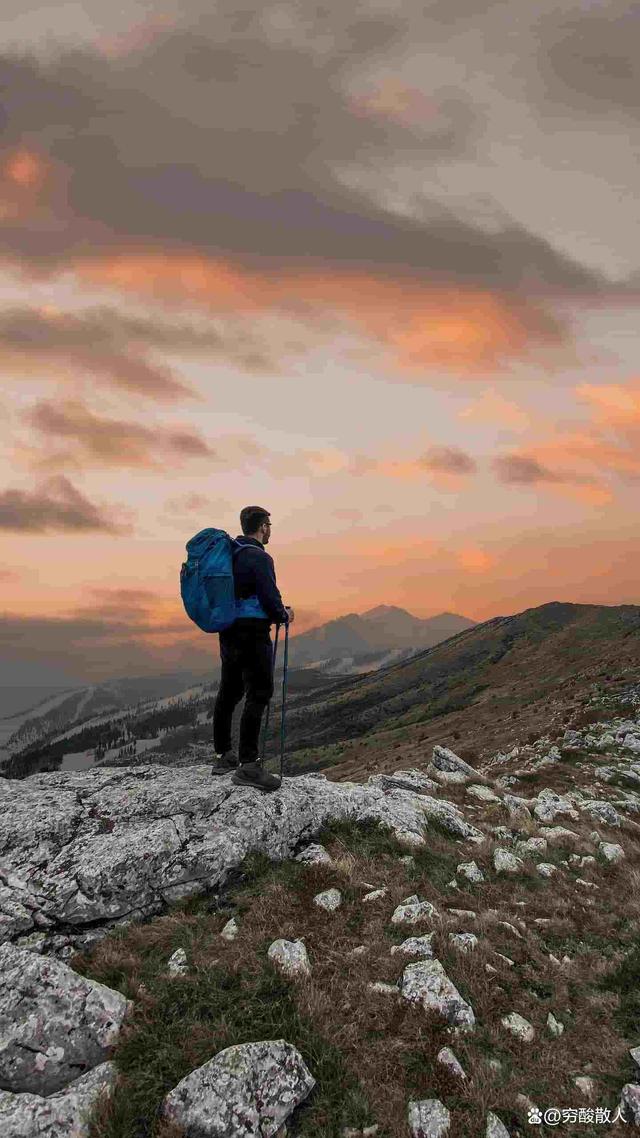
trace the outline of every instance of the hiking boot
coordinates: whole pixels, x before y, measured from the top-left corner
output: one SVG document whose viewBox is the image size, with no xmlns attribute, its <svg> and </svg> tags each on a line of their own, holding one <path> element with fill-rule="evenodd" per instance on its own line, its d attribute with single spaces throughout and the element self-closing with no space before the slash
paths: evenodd
<svg viewBox="0 0 640 1138">
<path fill-rule="evenodd" d="M 214 764 L 211 771 L 211 775 L 221 775 L 228 774 L 237 769 L 238 763 L 237 755 L 230 750 L 223 753 L 214 752 Z"/>
<path fill-rule="evenodd" d="M 243 763 L 239 765 L 232 778 L 232 782 L 237 785 L 244 786 L 252 786 L 264 792 L 269 792 L 280 788 L 280 779 L 264 771 L 262 766 L 262 762 L 259 760 L 255 762 Z"/>
</svg>

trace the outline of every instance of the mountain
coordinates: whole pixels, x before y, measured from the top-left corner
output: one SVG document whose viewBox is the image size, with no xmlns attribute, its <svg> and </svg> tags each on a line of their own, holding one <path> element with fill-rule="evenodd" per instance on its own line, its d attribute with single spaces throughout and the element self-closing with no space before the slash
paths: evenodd
<svg viewBox="0 0 640 1138">
<path fill-rule="evenodd" d="M 347 674 L 370 670 L 409 657 L 424 648 L 432 646 L 461 631 L 474 627 L 477 622 L 449 612 L 425 619 L 416 617 L 400 607 L 380 605 L 361 614 L 351 613 L 295 636 L 291 635 L 289 643 L 289 659 L 293 667 L 313 666 L 329 674 Z"/>
<path fill-rule="evenodd" d="M 409 764 L 433 740 L 466 751 L 475 762 L 508 737 L 516 746 L 555 717 L 570 716 L 590 700 L 593 692 L 604 688 L 614 701 L 619 684 L 640 682 L 640 605 L 602 606 L 552 602 L 514 615 L 496 617 L 463 631 L 396 664 L 359 676 L 345 676 L 298 699 L 286 712 L 286 748 L 291 770 L 332 766 L 337 778 L 359 777 L 362 769 L 394 770 L 402 762 Z M 270 727 L 269 754 L 278 753 L 280 710 L 278 696 Z"/>
<path fill-rule="evenodd" d="M 380 668 L 411 656 L 427 644 L 433 644 L 475 623 L 466 618 L 447 613 L 425 620 L 413 616 L 401 608 L 381 605 L 363 614 L 349 614 L 297 636 L 290 635 L 288 663 L 288 688 L 291 693 L 322 687 L 334 676 L 355 675 Z M 63 735 L 77 735 L 81 726 L 98 726 L 110 719 L 116 722 L 134 720 L 136 713 L 148 715 L 160 708 L 167 697 L 180 696 L 189 703 L 210 698 L 212 685 L 219 681 L 221 663 L 212 655 L 211 667 L 205 673 L 184 671 L 153 676 L 127 677 L 79 687 L 42 701 L 30 711 L 26 711 L 0 722 L 0 745 L 6 749 L 5 757 L 46 740 L 57 741 Z M 281 630 L 276 661 L 276 676 L 282 676 L 284 634 Z"/>
</svg>

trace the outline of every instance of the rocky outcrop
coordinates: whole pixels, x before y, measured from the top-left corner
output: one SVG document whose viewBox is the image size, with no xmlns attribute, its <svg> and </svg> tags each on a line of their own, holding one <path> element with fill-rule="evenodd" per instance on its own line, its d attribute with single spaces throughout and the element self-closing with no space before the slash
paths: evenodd
<svg viewBox="0 0 640 1138">
<path fill-rule="evenodd" d="M 374 820 L 401 838 L 408 834 L 423 842 L 432 822 L 463 840 L 483 841 L 482 832 L 468 823 L 459 807 L 398 785 L 331 783 L 323 775 L 305 775 L 287 781 L 279 791 L 267 796 L 254 789 L 234 786 L 228 778 L 212 779 L 208 767 L 171 769 L 145 766 L 120 770 L 103 769 L 32 776 L 28 781 L 0 780 L 0 943 L 10 941 L 34 951 L 68 956 L 74 949 L 91 945 L 111 927 L 159 913 L 171 901 L 220 886 L 249 853 L 257 850 L 276 860 L 291 856 L 330 820 Z"/>
<path fill-rule="evenodd" d="M 130 1004 L 120 993 L 79 975 L 59 960 L 40 956 L 7 943 L 0 948 L 0 1086 L 6 1090 L 47 1096 L 61 1089 L 108 1058 Z"/>
</svg>

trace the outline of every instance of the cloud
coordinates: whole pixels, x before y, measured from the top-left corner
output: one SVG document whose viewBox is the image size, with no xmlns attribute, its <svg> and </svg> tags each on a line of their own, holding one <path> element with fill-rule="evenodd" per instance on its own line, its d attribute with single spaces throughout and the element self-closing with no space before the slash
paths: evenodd
<svg viewBox="0 0 640 1138">
<path fill-rule="evenodd" d="M 157 673 L 175 669 L 209 672 L 213 676 L 218 664 L 218 637 L 204 636 L 188 618 L 178 597 L 167 597 L 147 589 L 90 587 L 83 591 L 89 601 L 54 617 L 6 612 L 0 615 L 0 671 L 5 667 L 8 675 L 12 665 L 24 675 L 24 682 L 29 683 L 28 669 L 42 674 L 49 683 L 56 677 L 81 677 L 81 682 L 89 683 L 116 677 Z M 326 619 L 314 609 L 297 607 L 295 634 Z M 45 675 L 50 668 L 54 676 Z"/>
<path fill-rule="evenodd" d="M 97 306 L 73 313 L 46 306 L 42 308 L 16 307 L 0 310 L 0 361 L 8 372 L 43 377 L 87 376 L 92 381 L 157 401 L 174 402 L 179 399 L 203 400 L 201 396 L 166 365 L 156 364 L 150 355 L 153 351 L 229 361 L 247 371 L 268 370 L 274 363 L 250 329 L 215 328 L 211 324 L 199 327 L 188 323 L 125 314 L 107 306 Z"/>
<path fill-rule="evenodd" d="M 513 452 L 493 457 L 491 464 L 499 481 L 504 484 L 528 487 L 542 486 L 562 496 L 568 496 L 595 505 L 602 505 L 612 500 L 613 495 L 609 488 L 604 485 L 601 478 L 575 470 L 552 469 L 534 455 L 522 453 Z M 564 463 L 573 456 L 563 447 L 559 453 L 560 461 Z"/>
<path fill-rule="evenodd" d="M 500 481 L 509 484 L 516 484 L 527 485 L 542 482 L 557 482 L 563 480 L 561 475 L 544 467 L 536 458 L 523 454 L 514 453 L 496 456 L 492 462 Z"/>
<path fill-rule="evenodd" d="M 474 474 L 478 470 L 477 462 L 470 456 L 459 448 L 452 446 L 432 446 L 418 461 L 428 471 L 460 475 Z"/>
<path fill-rule="evenodd" d="M 193 430 L 159 426 L 149 427 L 123 420 L 109 419 L 95 414 L 79 401 L 69 400 L 57 403 L 42 400 L 24 412 L 21 418 L 41 436 L 42 441 L 36 448 L 26 444 L 16 447 L 16 453 L 33 468 L 43 471 L 65 470 L 73 467 L 78 470 L 94 467 L 111 467 L 127 469 L 144 468 L 164 470 L 168 462 L 179 463 L 195 458 L 216 457 L 213 448 Z"/>
<path fill-rule="evenodd" d="M 127 522 L 118 521 L 114 509 L 96 506 L 80 493 L 65 476 L 48 479 L 41 487 L 32 492 L 10 488 L 0 493 L 0 531 L 10 531 L 20 533 L 77 533 L 102 532 L 116 535 L 132 533 L 132 526 Z M 118 514 L 130 513 L 121 509 Z"/>
<path fill-rule="evenodd" d="M 255 318 L 281 316 L 298 321 L 308 334 L 334 340 L 338 332 L 366 337 L 367 342 L 385 350 L 406 371 L 419 372 L 430 366 L 471 374 L 504 368 L 512 358 L 532 357 L 541 362 L 574 361 L 573 340 L 564 324 L 552 314 L 542 300 L 525 301 L 514 295 L 498 294 L 464 282 L 454 287 L 404 274 L 400 267 L 395 275 L 346 267 L 330 272 L 325 268 L 283 266 L 276 272 L 209 259 L 202 255 L 162 255 L 149 251 L 133 256 L 121 252 L 75 266 L 85 285 L 115 288 L 145 299 L 154 296 L 175 304 L 191 303 L 212 314 L 233 311 L 248 328 Z M 304 350 L 304 343 L 292 345 L 294 351 Z"/>
<path fill-rule="evenodd" d="M 47 57 L 7 55 L 1 108 L 5 125 L 5 190 L 22 214 L 5 216 L 1 227 L 6 258 L 40 275 L 70 269 L 89 279 L 109 279 L 121 289 L 201 297 L 226 312 L 234 298 L 240 310 L 274 311 L 279 304 L 311 324 L 318 307 L 340 312 L 366 336 L 387 345 L 405 367 L 487 368 L 532 350 L 560 350 L 571 342 L 570 330 L 547 310 L 543 295 L 584 297 L 607 293 L 607 281 L 502 212 L 503 223 L 492 234 L 425 195 L 421 206 L 404 216 L 343 176 L 346 166 L 366 171 L 412 163 L 422 180 L 436 162 L 475 159 L 486 113 L 459 87 L 436 80 L 427 93 L 397 79 L 399 57 L 423 38 L 437 60 L 442 34 L 451 35 L 451 20 L 440 4 L 421 8 L 374 14 L 333 2 L 306 12 L 286 3 L 249 12 L 236 0 L 227 0 L 212 11 L 204 4 L 186 4 L 177 21 L 115 57 L 83 49 L 54 51 Z M 16 154 L 23 166 L 44 170 L 37 188 L 15 183 Z M 537 283 L 538 300 L 527 299 L 530 282 Z"/>
<path fill-rule="evenodd" d="M 555 10 L 545 14 L 536 24 L 537 51 L 523 71 L 527 91 L 534 102 L 550 117 L 563 110 L 590 120 L 599 115 L 611 122 L 616 120 L 637 123 L 640 116 L 638 89 L 640 82 L 640 63 L 637 49 L 640 21 L 638 6 L 628 0 L 608 0 L 606 5 L 584 4 L 569 11 Z"/>
</svg>

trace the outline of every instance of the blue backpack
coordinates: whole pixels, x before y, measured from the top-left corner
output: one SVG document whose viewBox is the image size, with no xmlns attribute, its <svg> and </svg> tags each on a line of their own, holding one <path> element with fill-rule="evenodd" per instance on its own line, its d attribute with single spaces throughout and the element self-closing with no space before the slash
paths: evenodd
<svg viewBox="0 0 640 1138">
<path fill-rule="evenodd" d="M 185 610 L 190 619 L 203 631 L 209 633 L 221 632 L 231 626 L 238 616 L 265 618 L 267 614 L 256 596 L 236 602 L 233 571 L 233 557 L 244 547 L 223 530 L 206 527 L 186 543 L 187 561 L 182 564 L 180 575 L 180 591 Z"/>
</svg>

